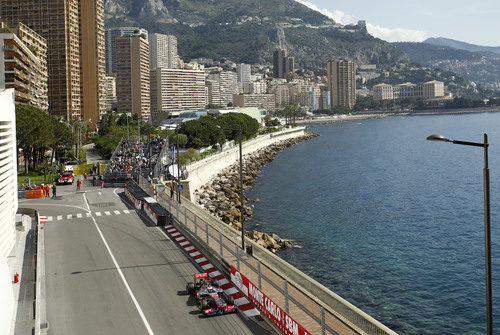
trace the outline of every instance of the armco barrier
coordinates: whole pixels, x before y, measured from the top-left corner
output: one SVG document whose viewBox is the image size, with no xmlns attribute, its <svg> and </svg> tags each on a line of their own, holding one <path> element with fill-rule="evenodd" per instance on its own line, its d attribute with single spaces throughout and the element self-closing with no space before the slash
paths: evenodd
<svg viewBox="0 0 500 335">
<path fill-rule="evenodd" d="M 143 203 L 145 198 L 149 197 L 149 195 L 141 189 L 141 188 L 134 184 L 128 184 L 125 188 L 125 194 L 130 201 L 132 203 L 133 203 L 135 208 L 138 209 L 142 209 L 143 207 Z"/>
<path fill-rule="evenodd" d="M 175 226 L 184 231 L 184 236 L 190 236 L 195 242 L 203 244 L 204 253 L 213 263 L 217 263 L 218 270 L 226 274 L 230 272 L 231 265 L 251 281 L 256 284 L 258 289 L 265 294 L 289 315 L 312 334 L 396 334 L 396 333 L 325 287 L 267 250 L 257 245 L 252 241 L 246 238 L 246 244 L 252 246 L 252 255 L 243 252 L 240 247 L 241 243 L 240 232 L 226 225 L 186 199 L 180 204 L 173 202 L 168 196 L 164 195 L 157 201 L 172 214 Z M 153 196 L 153 191 L 145 179 L 141 177 L 140 184 L 143 190 Z"/>
<path fill-rule="evenodd" d="M 160 205 L 159 205 L 155 199 L 151 197 L 146 197 L 143 202 L 143 209 L 147 216 L 158 226 L 164 226 L 167 224 L 167 220 L 170 221 L 170 214 Z"/>
</svg>

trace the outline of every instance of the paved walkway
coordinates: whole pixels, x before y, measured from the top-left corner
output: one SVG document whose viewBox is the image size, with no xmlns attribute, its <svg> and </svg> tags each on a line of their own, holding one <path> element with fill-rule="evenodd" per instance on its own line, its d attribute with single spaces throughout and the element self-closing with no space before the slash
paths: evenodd
<svg viewBox="0 0 500 335">
<path fill-rule="evenodd" d="M 26 334 L 31 333 L 34 325 L 34 319 L 33 302 L 35 298 L 34 284 L 35 280 L 34 276 L 36 259 L 35 258 L 35 232 L 36 222 L 33 217 L 31 223 L 29 223 L 22 229 L 19 227 L 16 231 L 16 244 L 13 250 L 7 259 L 7 262 L 12 276 L 17 273 L 19 274 L 19 282 L 13 284 L 14 292 L 14 304 L 13 327 L 10 334 Z"/>
<path fill-rule="evenodd" d="M 86 150 L 87 163 L 90 164 L 99 163 L 103 164 L 107 164 L 108 160 L 101 156 L 98 151 L 94 147 L 94 143 L 93 143 L 85 145 L 81 147 Z"/>
</svg>

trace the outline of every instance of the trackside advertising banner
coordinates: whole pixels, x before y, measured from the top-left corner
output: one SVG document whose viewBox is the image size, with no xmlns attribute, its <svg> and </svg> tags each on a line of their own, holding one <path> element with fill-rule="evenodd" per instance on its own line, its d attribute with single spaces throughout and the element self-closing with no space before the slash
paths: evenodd
<svg viewBox="0 0 500 335">
<path fill-rule="evenodd" d="M 273 301 L 262 292 L 233 266 L 231 266 L 231 279 L 235 286 L 249 298 L 257 308 L 261 311 L 277 326 L 287 335 L 309 335 L 311 334 L 307 331 Z"/>
</svg>

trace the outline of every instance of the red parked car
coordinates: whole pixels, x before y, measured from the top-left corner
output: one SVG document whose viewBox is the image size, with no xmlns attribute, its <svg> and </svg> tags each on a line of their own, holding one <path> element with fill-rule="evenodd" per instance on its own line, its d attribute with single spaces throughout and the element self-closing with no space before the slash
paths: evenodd
<svg viewBox="0 0 500 335">
<path fill-rule="evenodd" d="M 72 171 L 64 171 L 61 175 L 58 180 L 58 184 L 73 184 L 74 180 L 74 176 Z"/>
</svg>

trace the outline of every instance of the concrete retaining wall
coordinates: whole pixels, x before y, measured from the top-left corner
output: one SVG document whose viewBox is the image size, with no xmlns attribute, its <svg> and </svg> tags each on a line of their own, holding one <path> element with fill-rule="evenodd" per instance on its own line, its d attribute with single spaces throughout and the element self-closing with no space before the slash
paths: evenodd
<svg viewBox="0 0 500 335">
<path fill-rule="evenodd" d="M 239 146 L 237 145 L 234 147 L 214 155 L 210 156 L 203 160 L 194 163 L 187 166 L 186 169 L 188 173 L 188 179 L 186 180 L 189 184 L 189 196 L 192 200 L 194 191 L 212 180 L 219 172 L 235 163 L 239 157 Z M 258 136 L 257 138 L 244 142 L 242 147 L 243 155 L 248 154 L 280 141 L 301 136 L 304 135 L 305 127 L 298 127 L 296 128 L 288 129 L 275 133 Z"/>
</svg>

